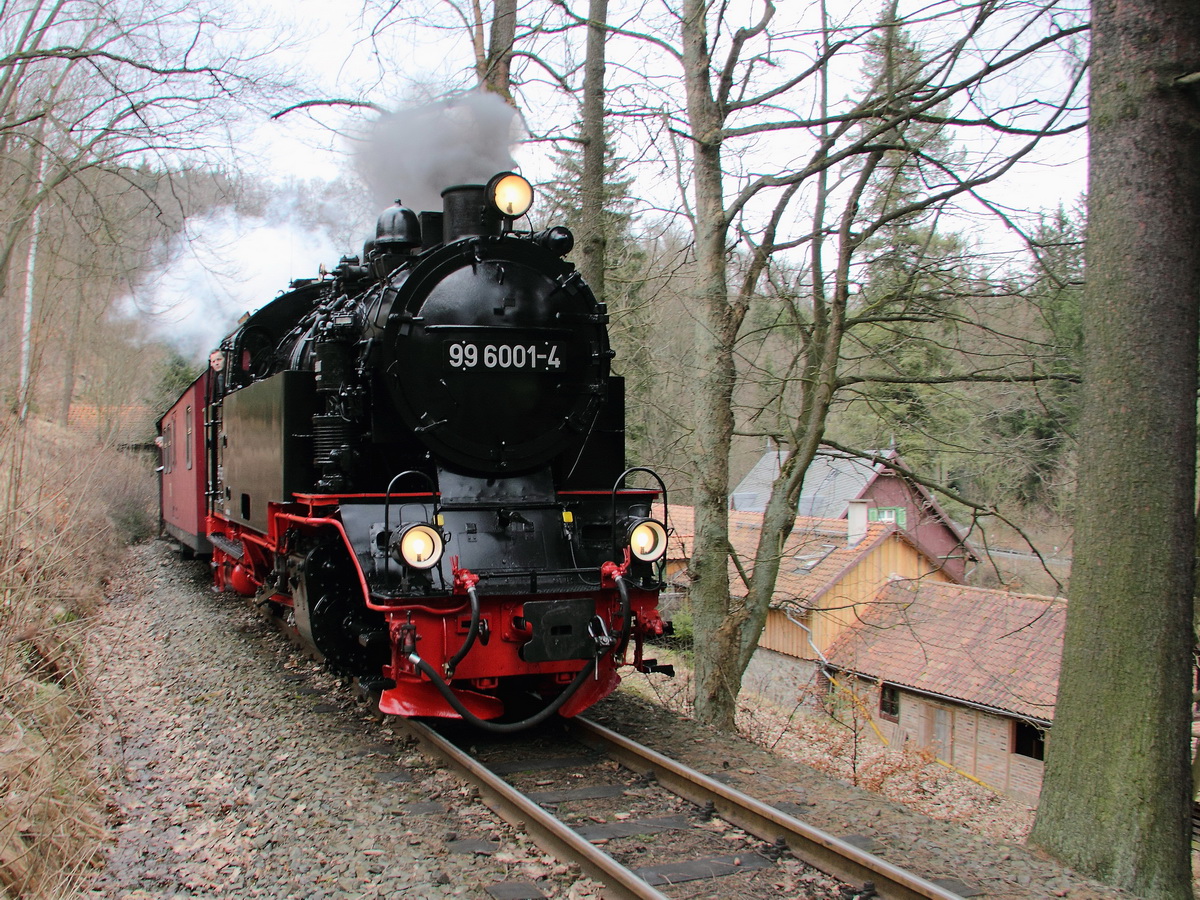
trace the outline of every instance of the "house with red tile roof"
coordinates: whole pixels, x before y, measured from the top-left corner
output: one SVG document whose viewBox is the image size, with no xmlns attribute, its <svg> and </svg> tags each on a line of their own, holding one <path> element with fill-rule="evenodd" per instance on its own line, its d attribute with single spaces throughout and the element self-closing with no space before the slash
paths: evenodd
<svg viewBox="0 0 1200 900">
<path fill-rule="evenodd" d="M 869 713 L 873 730 L 885 743 L 930 748 L 947 764 L 1001 792 L 1034 803 L 1042 779 L 1045 733 L 1053 719 L 1066 604 L 1063 600 L 960 585 L 894 523 L 867 520 L 861 502 L 852 506 L 849 519 L 799 517 L 785 547 L 772 604 L 754 665 L 791 684 L 780 699 L 792 703 L 805 685 L 817 683 L 852 689 Z M 667 578 L 684 591 L 694 532 L 692 508 L 671 506 Z M 742 569 L 752 573 L 762 513 L 730 511 L 730 543 Z M 737 565 L 730 561 L 730 580 L 735 592 L 742 579 Z"/>
<path fill-rule="evenodd" d="M 924 580 L 893 579 L 885 586 L 854 628 L 846 630 L 825 654 L 826 673 L 853 683 L 855 692 L 869 699 L 866 705 L 879 736 L 888 744 L 930 747 L 942 761 L 990 786 L 1027 802 L 1035 802 L 1042 783 L 1045 734 L 1053 720 L 1066 612 L 1065 600 Z"/>
<path fill-rule="evenodd" d="M 891 522 L 907 533 L 926 555 L 936 560 L 957 581 L 964 581 L 978 557 L 962 528 L 955 523 L 925 487 L 903 476 L 899 470 L 886 464 L 885 459 L 903 467 L 903 461 L 894 448 L 874 451 L 875 460 L 866 460 L 822 445 L 806 473 L 796 509 L 801 517 L 847 519 L 852 500 L 867 500 L 869 521 Z M 778 476 L 784 451 L 775 449 L 765 453 L 729 495 L 730 510 L 761 513 L 766 507 L 772 484 Z"/>
<path fill-rule="evenodd" d="M 772 604 L 759 646 L 802 660 L 815 661 L 873 603 L 876 593 L 893 577 L 947 581 L 951 577 L 893 522 L 867 521 L 865 505 L 856 503 L 848 520 L 799 516 L 784 546 Z M 730 544 L 737 559 L 729 562 L 731 587 L 735 594 L 743 583 L 739 567 L 748 574 L 753 573 L 762 519 L 762 513 L 729 511 Z M 686 562 L 690 559 L 694 532 L 692 507 L 670 506 L 668 565 L 668 578 L 678 589 L 687 590 Z"/>
</svg>

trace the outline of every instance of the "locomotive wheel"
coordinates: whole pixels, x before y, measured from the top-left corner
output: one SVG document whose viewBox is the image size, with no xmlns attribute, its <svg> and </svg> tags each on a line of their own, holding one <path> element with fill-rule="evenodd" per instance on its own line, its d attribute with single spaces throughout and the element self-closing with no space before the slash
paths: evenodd
<svg viewBox="0 0 1200 900">
<path fill-rule="evenodd" d="M 309 602 L 308 621 L 313 643 L 332 671 L 348 676 L 372 678 L 380 676 L 382 666 L 390 661 L 390 649 L 387 638 L 387 624 L 381 613 L 367 609 L 355 589 L 359 583 L 351 565 L 341 548 L 324 545 L 310 552 L 305 569 L 307 596 L 318 598 Z"/>
</svg>

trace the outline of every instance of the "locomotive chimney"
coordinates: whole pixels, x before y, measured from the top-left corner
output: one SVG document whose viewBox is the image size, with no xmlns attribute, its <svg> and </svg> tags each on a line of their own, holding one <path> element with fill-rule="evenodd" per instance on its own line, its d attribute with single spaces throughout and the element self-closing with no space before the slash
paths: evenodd
<svg viewBox="0 0 1200 900">
<path fill-rule="evenodd" d="M 444 214 L 443 225 L 443 241 L 447 243 L 463 238 L 477 236 L 498 236 L 502 234 L 503 218 L 498 210 L 487 203 L 484 185 L 459 185 L 445 189 L 442 193 Z"/>
</svg>

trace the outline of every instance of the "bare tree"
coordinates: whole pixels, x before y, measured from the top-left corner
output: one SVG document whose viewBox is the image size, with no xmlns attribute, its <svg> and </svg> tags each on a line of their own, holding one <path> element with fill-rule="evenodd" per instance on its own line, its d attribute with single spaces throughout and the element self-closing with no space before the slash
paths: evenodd
<svg viewBox="0 0 1200 900">
<path fill-rule="evenodd" d="M 823 436 L 830 409 L 839 391 L 868 380 L 904 380 L 898 374 L 841 372 L 848 331 L 887 319 L 897 324 L 936 314 L 918 280 L 878 310 L 859 306 L 853 292 L 866 247 L 891 224 L 977 197 L 983 187 L 999 179 L 1046 136 L 1078 128 L 1078 73 L 1066 79 L 1054 101 L 1021 104 L 1017 115 L 1001 96 L 985 107 L 990 82 L 1082 32 L 1083 24 L 1059 25 L 1052 8 L 1031 10 L 1016 28 L 1001 23 L 1016 8 L 986 3 L 943 18 L 938 29 L 919 28 L 929 47 L 905 66 L 890 66 L 864 84 L 862 94 L 833 109 L 828 101 L 827 74 L 871 38 L 887 53 L 903 23 L 892 8 L 878 21 L 819 25 L 817 51 L 788 75 L 768 81 L 764 54 L 774 49 L 776 6 L 766 1 L 757 20 L 735 28 L 726 10 L 695 0 L 683 0 L 677 20 L 687 101 L 680 125 L 692 147 L 687 173 L 697 269 L 695 338 L 699 407 L 696 423 L 695 543 L 691 591 L 697 634 L 697 714 L 702 720 L 730 728 L 740 681 L 762 628 L 805 473 Z M 795 251 L 803 253 L 804 301 L 792 304 L 793 328 L 801 342 L 773 423 L 776 439 L 785 451 L 766 512 L 753 570 L 731 591 L 726 511 L 730 445 L 737 431 L 738 349 L 747 314 L 779 255 Z M 731 150 L 741 140 L 775 138 L 783 134 L 808 152 L 789 167 L 730 176 Z M 962 139 L 970 131 L 991 132 L 998 148 L 977 156 L 945 151 L 915 135 L 930 128 Z M 897 158 L 921 175 L 909 194 L 896 194 L 886 203 L 872 202 L 872 190 Z M 1005 364 L 990 372 L 948 372 L 946 380 L 1018 381 L 1030 377 Z M 807 228 L 793 225 L 802 198 L 812 205 Z M 729 249 L 734 240 L 745 248 L 732 270 Z M 978 53 L 971 48 L 986 33 L 990 50 Z"/>
<path fill-rule="evenodd" d="M 11 49 L 0 59 L 0 167 L 3 171 L 4 214 L 0 218 L 0 301 L 11 296 L 15 281 L 24 288 L 17 328 L 9 303 L 0 303 L 10 334 L 20 335 L 19 407 L 26 409 L 36 368 L 35 293 L 58 298 L 62 293 L 47 289 L 48 279 L 62 274 L 62 231 L 50 231 L 53 210 L 75 210 L 77 220 L 66 214 L 68 229 L 89 217 L 94 223 L 84 238 L 103 245 L 111 233 L 96 202 L 105 196 L 119 221 L 131 205 L 123 194 L 141 195 L 150 222 L 179 223 L 180 197 L 167 190 L 159 191 L 149 171 L 168 178 L 173 170 L 215 162 L 231 105 L 271 82 L 264 78 L 256 87 L 247 60 L 216 48 L 220 23 L 192 4 L 127 7 L 105 0 L 59 0 L 53 3 L 8 4 L 0 12 L 0 30 Z M 100 182 L 88 176 L 95 171 L 121 182 L 123 191 L 95 190 Z M 106 243 L 108 258 L 128 257 L 115 241 Z M 22 278 L 15 261 L 25 247 Z"/>
<path fill-rule="evenodd" d="M 605 178 L 608 145 L 605 116 L 605 88 L 604 84 L 606 32 L 609 0 L 590 0 L 587 27 L 587 41 L 581 122 L 581 139 L 583 146 L 582 172 L 580 181 L 581 273 L 599 298 L 605 299 L 606 254 L 607 238 L 603 224 L 606 197 Z"/>
<path fill-rule="evenodd" d="M 416 10 L 413 4 L 404 4 L 366 0 L 363 8 L 375 18 L 371 33 L 376 39 L 390 30 L 401 28 L 460 34 L 470 48 L 471 68 L 475 85 L 502 98 L 510 105 L 514 105 L 512 63 L 517 46 L 529 35 L 529 29 L 520 27 L 516 0 L 493 0 L 489 3 L 478 0 L 429 0 Z"/>
</svg>

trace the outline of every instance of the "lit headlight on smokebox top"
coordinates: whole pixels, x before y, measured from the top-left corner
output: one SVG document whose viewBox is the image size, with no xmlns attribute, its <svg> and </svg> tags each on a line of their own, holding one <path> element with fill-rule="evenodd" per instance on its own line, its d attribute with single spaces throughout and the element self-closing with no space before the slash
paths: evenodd
<svg viewBox="0 0 1200 900">
<path fill-rule="evenodd" d="M 393 544 L 393 553 L 397 556 L 399 561 L 411 568 L 422 570 L 429 569 L 437 565 L 444 551 L 444 542 L 441 533 L 431 525 L 423 524 L 413 524 L 403 527 L 398 538 Z"/>
<path fill-rule="evenodd" d="M 530 183 L 521 176 L 511 172 L 504 172 L 493 177 L 487 184 L 486 193 L 487 198 L 503 216 L 514 218 L 518 218 L 526 213 L 532 205 L 533 197 L 533 189 Z"/>
<path fill-rule="evenodd" d="M 628 532 L 628 541 L 632 554 L 636 559 L 646 562 L 652 562 L 656 561 L 664 556 L 667 548 L 667 533 L 665 527 L 656 520 L 646 518 L 636 521 L 630 528 Z"/>
</svg>

